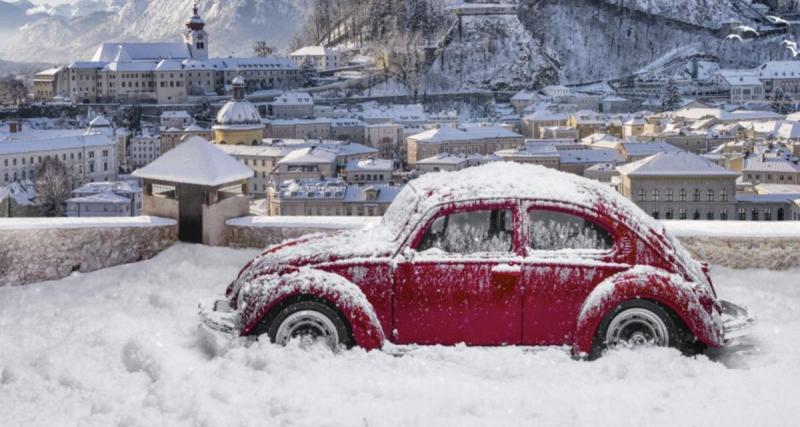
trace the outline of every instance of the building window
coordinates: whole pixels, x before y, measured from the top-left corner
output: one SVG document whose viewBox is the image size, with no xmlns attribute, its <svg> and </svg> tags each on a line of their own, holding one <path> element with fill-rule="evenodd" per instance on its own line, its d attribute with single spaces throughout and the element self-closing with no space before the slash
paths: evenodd
<svg viewBox="0 0 800 427">
<path fill-rule="evenodd" d="M 665 219 L 669 220 L 673 219 L 674 215 L 673 210 L 672 208 L 667 208 L 665 212 Z"/>
<path fill-rule="evenodd" d="M 728 211 L 724 209 L 720 211 L 720 219 L 724 221 L 727 221 L 728 219 Z"/>
<path fill-rule="evenodd" d="M 679 213 L 679 219 L 684 220 L 688 219 L 687 218 L 687 210 L 684 208 L 680 208 Z"/>
<path fill-rule="evenodd" d="M 685 189 L 681 189 L 679 195 L 679 197 L 680 201 L 685 202 L 687 199 L 687 193 Z"/>
<path fill-rule="evenodd" d="M 657 210 L 656 210 L 652 212 L 651 215 L 654 219 L 659 219 L 660 217 L 660 212 Z"/>
<path fill-rule="evenodd" d="M 715 193 L 713 189 L 708 189 L 707 192 L 707 201 L 712 202 L 714 201 L 714 193 Z"/>
<path fill-rule="evenodd" d="M 667 202 L 668 201 L 673 201 L 673 191 L 672 189 L 668 189 L 666 193 Z"/>
<path fill-rule="evenodd" d="M 753 209 L 751 213 L 751 220 L 754 221 L 759 221 L 759 213 L 758 209 Z"/>
<path fill-rule="evenodd" d="M 693 200 L 694 202 L 698 202 L 700 201 L 701 193 L 699 189 L 695 189 L 693 195 Z"/>
<path fill-rule="evenodd" d="M 695 209 L 693 213 L 693 220 L 699 220 L 701 217 L 699 210 Z"/>
<path fill-rule="evenodd" d="M 737 211 L 737 219 L 741 221 L 745 221 L 746 219 L 746 210 L 743 208 L 739 208 Z"/>
<path fill-rule="evenodd" d="M 714 220 L 715 218 L 715 216 L 713 210 L 708 210 L 706 215 L 706 219 L 709 220 Z"/>
<path fill-rule="evenodd" d="M 721 190 L 720 195 L 721 201 L 726 202 L 728 201 L 728 194 L 727 190 L 723 190 L 725 189 Z"/>
<path fill-rule="evenodd" d="M 652 198 L 654 202 L 659 202 L 660 200 L 660 192 L 657 190 L 653 190 L 652 193 Z"/>
<path fill-rule="evenodd" d="M 646 193 L 644 189 L 641 189 L 639 190 L 638 201 L 642 202 L 646 201 Z"/>
<path fill-rule="evenodd" d="M 772 221 L 772 209 L 770 208 L 765 208 L 764 211 L 764 220 L 767 221 Z"/>
</svg>

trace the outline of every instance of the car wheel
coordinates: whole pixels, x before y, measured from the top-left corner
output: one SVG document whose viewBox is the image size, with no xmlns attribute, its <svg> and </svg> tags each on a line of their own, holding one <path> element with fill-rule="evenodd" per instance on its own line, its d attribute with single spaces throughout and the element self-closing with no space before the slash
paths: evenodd
<svg viewBox="0 0 800 427">
<path fill-rule="evenodd" d="M 268 329 L 268 336 L 273 343 L 285 346 L 293 339 L 298 339 L 301 347 L 307 347 L 321 343 L 335 351 L 343 347 L 350 348 L 350 334 L 344 319 L 337 311 L 320 302 L 314 301 L 301 301 L 290 304 L 279 311 L 272 321 Z"/>
<path fill-rule="evenodd" d="M 599 357 L 605 349 L 622 348 L 653 347 L 675 347 L 681 349 L 683 342 L 680 338 L 680 334 L 675 322 L 668 312 L 656 303 L 645 300 L 624 301 L 604 318 L 599 327 L 594 342 L 592 357 Z"/>
</svg>

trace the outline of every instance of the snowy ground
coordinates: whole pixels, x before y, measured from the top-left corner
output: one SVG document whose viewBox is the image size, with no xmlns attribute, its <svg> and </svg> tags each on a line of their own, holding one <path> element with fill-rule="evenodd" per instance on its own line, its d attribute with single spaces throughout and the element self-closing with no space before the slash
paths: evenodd
<svg viewBox="0 0 800 427">
<path fill-rule="evenodd" d="M 800 285 L 798 271 L 786 272 L 716 270 L 717 289 L 723 297 L 749 305 L 761 319 L 748 341 L 712 357 L 686 358 L 671 350 L 619 351 L 594 362 L 575 361 L 561 349 L 485 348 L 419 348 L 399 357 L 380 352 L 354 350 L 335 355 L 320 349 L 279 348 L 265 342 L 214 352 L 205 345 L 196 330 L 195 302 L 221 294 L 227 282 L 255 252 L 179 245 L 148 261 L 35 285 L 0 290 L 0 425 L 120 425 L 124 426 L 183 425 L 212 426 L 265 425 L 307 426 L 474 425 L 795 425 L 800 415 Z"/>
</svg>

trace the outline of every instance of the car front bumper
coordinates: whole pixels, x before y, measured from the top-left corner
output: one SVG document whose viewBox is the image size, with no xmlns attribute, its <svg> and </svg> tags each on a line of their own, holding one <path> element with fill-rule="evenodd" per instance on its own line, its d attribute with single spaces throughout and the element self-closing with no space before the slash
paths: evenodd
<svg viewBox="0 0 800 427">
<path fill-rule="evenodd" d="M 239 327 L 238 324 L 238 314 L 230 305 L 229 300 L 216 300 L 206 303 L 200 303 L 198 306 L 198 313 L 201 328 L 214 335 L 228 338 L 232 338 L 238 336 Z"/>
<path fill-rule="evenodd" d="M 746 335 L 749 329 L 754 326 L 756 322 L 756 318 L 750 314 L 747 308 L 720 299 L 719 303 L 721 310 L 725 339 L 728 340 Z"/>
</svg>

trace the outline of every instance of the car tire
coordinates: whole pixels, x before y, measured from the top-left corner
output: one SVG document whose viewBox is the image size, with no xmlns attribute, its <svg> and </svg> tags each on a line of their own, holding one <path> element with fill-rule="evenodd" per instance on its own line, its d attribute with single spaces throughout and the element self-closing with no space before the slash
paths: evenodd
<svg viewBox="0 0 800 427">
<path fill-rule="evenodd" d="M 603 354 L 607 349 L 620 346 L 625 347 L 654 346 L 659 347 L 674 347 L 687 354 L 686 341 L 677 321 L 668 311 L 654 302 L 646 300 L 633 300 L 623 302 L 605 316 L 596 333 L 590 358 L 595 359 Z"/>
<path fill-rule="evenodd" d="M 335 351 L 353 346 L 349 328 L 344 318 L 338 311 L 319 301 L 305 300 L 292 303 L 280 309 L 268 324 L 267 334 L 271 342 L 285 346 L 293 339 L 301 339 L 300 345 L 305 346 L 323 340 L 326 346 Z"/>
</svg>

